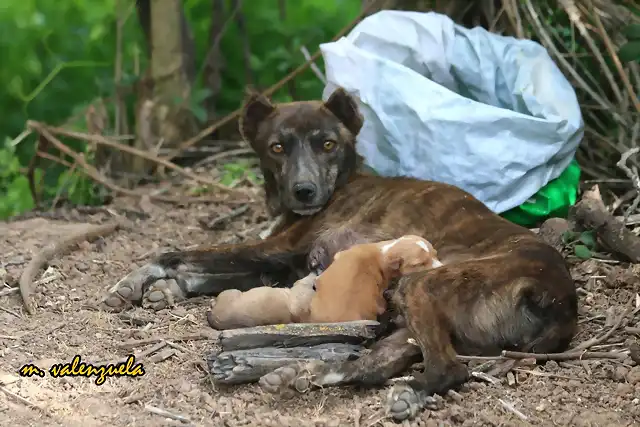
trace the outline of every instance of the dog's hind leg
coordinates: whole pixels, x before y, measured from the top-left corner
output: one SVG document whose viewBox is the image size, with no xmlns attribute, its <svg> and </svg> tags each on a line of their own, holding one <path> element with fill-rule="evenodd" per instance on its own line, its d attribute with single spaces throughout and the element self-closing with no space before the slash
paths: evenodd
<svg viewBox="0 0 640 427">
<path fill-rule="evenodd" d="M 370 353 L 366 354 L 355 360 L 338 363 L 329 363 L 317 360 L 288 365 L 277 369 L 261 378 L 258 382 L 264 390 L 273 393 L 281 392 L 291 388 L 304 392 L 309 390 L 311 386 L 334 386 L 348 384 L 357 384 L 369 386 L 381 386 L 389 379 L 402 373 L 413 363 L 420 360 L 421 350 L 409 341 L 410 335 L 408 330 L 403 328 L 396 331 L 389 336 L 379 341 L 370 349 Z"/>
<path fill-rule="evenodd" d="M 169 306 L 174 302 L 195 296 L 206 295 L 214 296 L 229 288 L 244 291 L 263 285 L 264 278 L 283 286 L 296 279 L 294 276 L 296 267 L 304 266 L 306 256 L 308 249 L 304 240 L 307 230 L 305 223 L 301 221 L 275 236 L 253 242 L 231 245 L 220 245 L 196 250 L 170 252 L 162 254 L 151 262 L 131 272 L 114 285 L 102 299 L 102 308 L 111 311 L 119 311 L 128 306 L 142 303 L 143 306 L 159 309 Z"/>
<path fill-rule="evenodd" d="M 413 288 L 412 292 L 402 297 L 404 307 L 400 307 L 405 314 L 404 318 L 409 332 L 416 342 L 416 347 L 421 352 L 425 368 L 423 373 L 416 372 L 411 380 L 394 384 L 387 396 L 386 412 L 397 421 L 413 418 L 424 407 L 435 392 L 439 394 L 462 384 L 468 380 L 469 376 L 466 366 L 456 359 L 456 352 L 451 341 L 451 329 L 439 305 L 431 295 L 416 292 Z"/>
</svg>

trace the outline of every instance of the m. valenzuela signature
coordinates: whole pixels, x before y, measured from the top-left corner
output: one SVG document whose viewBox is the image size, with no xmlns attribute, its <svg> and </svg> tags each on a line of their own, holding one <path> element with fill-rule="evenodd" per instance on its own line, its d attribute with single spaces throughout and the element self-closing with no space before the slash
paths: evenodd
<svg viewBox="0 0 640 427">
<path fill-rule="evenodd" d="M 49 368 L 49 375 L 55 378 L 66 377 L 87 377 L 96 376 L 95 385 L 103 385 L 107 377 L 119 376 L 132 377 L 136 377 L 145 375 L 145 370 L 141 363 L 135 364 L 135 356 L 130 354 L 124 362 L 95 365 L 83 362 L 80 355 L 75 355 L 71 362 L 55 364 Z M 46 371 L 33 364 L 25 364 L 18 371 L 19 375 L 25 377 L 31 377 L 35 375 L 42 377 L 46 376 Z"/>
</svg>

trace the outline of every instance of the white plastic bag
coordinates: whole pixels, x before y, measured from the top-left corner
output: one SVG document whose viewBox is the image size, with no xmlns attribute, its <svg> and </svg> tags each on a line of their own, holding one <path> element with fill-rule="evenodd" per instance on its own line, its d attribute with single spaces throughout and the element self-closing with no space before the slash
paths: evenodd
<svg viewBox="0 0 640 427">
<path fill-rule="evenodd" d="M 431 12 L 426 13 L 385 10 L 367 17 L 346 36 L 335 42 L 321 45 L 328 82 L 323 94 L 325 101 L 337 85 L 343 87 L 358 100 L 365 122 L 358 139 L 358 150 L 367 165 L 380 175 L 389 176 L 401 175 L 449 183 L 467 190 L 494 211 L 500 213 L 523 203 L 551 180 L 559 176 L 571 161 L 583 136 L 583 120 L 574 90 L 542 46 L 535 42 L 497 35 L 480 28 L 468 29 L 457 25 L 447 16 Z"/>
</svg>

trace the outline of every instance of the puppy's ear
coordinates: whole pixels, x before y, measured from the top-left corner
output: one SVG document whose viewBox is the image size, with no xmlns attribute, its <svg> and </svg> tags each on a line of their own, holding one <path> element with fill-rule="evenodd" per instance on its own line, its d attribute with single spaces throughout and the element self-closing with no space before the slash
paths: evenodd
<svg viewBox="0 0 640 427">
<path fill-rule="evenodd" d="M 330 96 L 324 105 L 328 110 L 338 118 L 353 135 L 355 137 L 360 131 L 363 125 L 363 118 L 354 99 L 348 94 L 344 88 L 338 87 Z"/>
<path fill-rule="evenodd" d="M 259 126 L 268 116 L 274 112 L 276 108 L 267 97 L 257 92 L 253 88 L 248 88 L 247 93 L 239 120 L 239 130 L 243 138 L 248 142 L 253 145 L 256 137 Z"/>
<path fill-rule="evenodd" d="M 386 262 L 388 270 L 392 273 L 392 276 L 396 276 L 400 274 L 403 267 L 403 258 L 397 254 L 390 252 L 387 256 Z"/>
</svg>

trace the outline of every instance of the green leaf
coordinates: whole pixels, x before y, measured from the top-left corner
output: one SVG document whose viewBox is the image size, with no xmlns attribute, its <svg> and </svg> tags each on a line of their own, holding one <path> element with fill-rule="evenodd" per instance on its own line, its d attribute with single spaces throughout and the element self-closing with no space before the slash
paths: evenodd
<svg viewBox="0 0 640 427">
<path fill-rule="evenodd" d="M 621 47 L 618 52 L 618 55 L 621 61 L 625 62 L 640 61 L 640 40 L 634 40 L 628 42 Z"/>
<path fill-rule="evenodd" d="M 596 242 L 595 233 L 592 231 L 586 231 L 582 233 L 581 234 L 579 238 L 579 239 L 585 246 L 591 250 L 594 250 L 596 247 Z"/>
<path fill-rule="evenodd" d="M 194 90 L 191 95 L 191 102 L 197 104 L 201 103 L 214 93 L 213 92 L 212 90 L 208 88 L 202 88 L 198 90 Z"/>
<path fill-rule="evenodd" d="M 627 39 L 632 40 L 640 40 L 640 24 L 632 24 L 625 27 L 622 31 L 623 34 Z"/>
<path fill-rule="evenodd" d="M 195 105 L 191 107 L 191 111 L 192 113 L 200 123 L 202 123 L 206 122 L 207 118 L 207 113 L 206 109 L 200 106 L 196 105 Z"/>
<path fill-rule="evenodd" d="M 578 234 L 570 230 L 566 230 L 562 235 L 562 241 L 564 244 L 568 244 L 572 242 L 576 239 L 577 235 Z"/>
<path fill-rule="evenodd" d="M 574 248 L 574 252 L 577 257 L 583 259 L 587 259 L 591 258 L 592 254 L 590 250 L 586 246 L 582 245 L 576 245 Z"/>
</svg>

